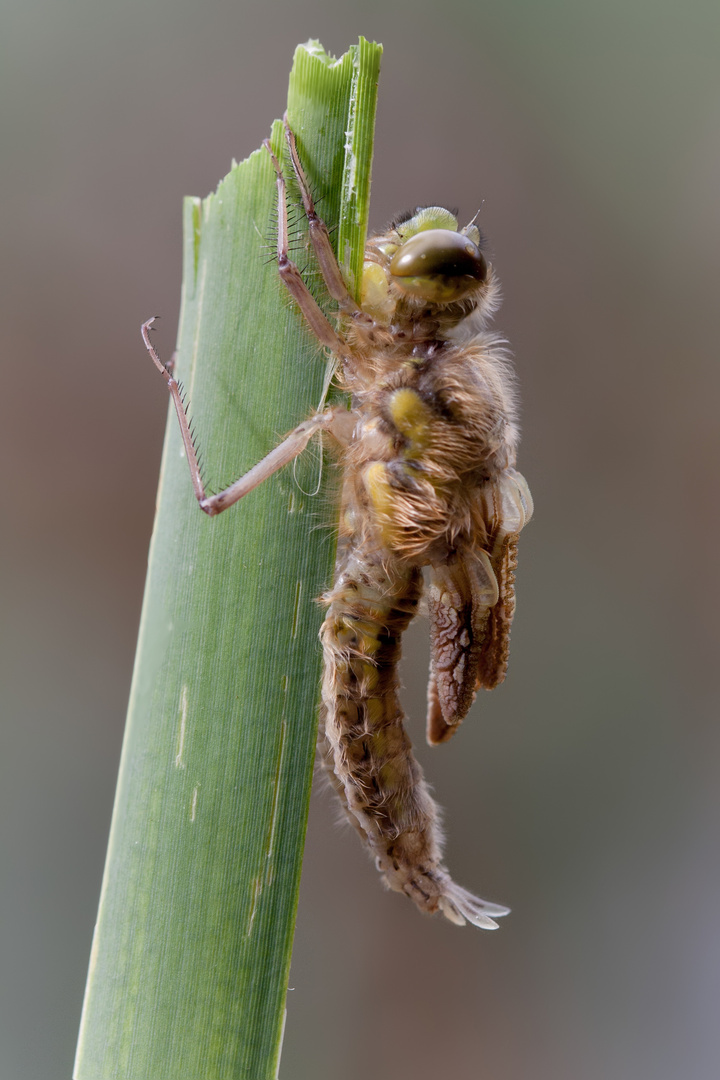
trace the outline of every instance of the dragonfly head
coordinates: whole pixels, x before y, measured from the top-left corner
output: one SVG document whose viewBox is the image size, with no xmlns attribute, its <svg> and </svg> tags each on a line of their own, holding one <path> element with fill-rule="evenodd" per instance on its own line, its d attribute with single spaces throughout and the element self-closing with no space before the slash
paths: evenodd
<svg viewBox="0 0 720 1080">
<path fill-rule="evenodd" d="M 477 291 L 487 278 L 487 264 L 477 245 L 468 236 L 445 229 L 430 229 L 415 234 L 400 246 L 391 260 L 389 270 L 392 282 L 404 292 L 433 303 L 451 303 L 465 298 Z"/>
<path fill-rule="evenodd" d="M 365 265 L 363 288 L 365 304 L 371 312 L 385 310 L 390 314 L 401 297 L 441 310 L 461 303 L 464 315 L 481 303 L 492 277 L 492 272 L 480 248 L 480 233 L 473 222 L 460 231 L 456 216 L 444 207 L 418 207 L 412 214 L 393 222 L 386 234 L 371 241 L 371 247 L 376 252 Z"/>
</svg>

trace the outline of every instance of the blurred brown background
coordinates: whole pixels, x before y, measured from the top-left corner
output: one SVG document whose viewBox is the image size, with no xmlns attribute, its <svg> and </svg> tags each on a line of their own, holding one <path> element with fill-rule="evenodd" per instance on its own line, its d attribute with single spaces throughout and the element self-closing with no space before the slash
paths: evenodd
<svg viewBox="0 0 720 1080">
<path fill-rule="evenodd" d="M 361 34 L 385 42 L 373 187 L 373 224 L 421 201 L 457 204 L 468 219 L 484 199 L 481 219 L 507 296 L 498 321 L 515 348 L 523 398 L 522 468 L 536 496 L 536 519 L 522 537 L 518 613 L 509 681 L 476 709 L 453 744 L 430 752 L 421 742 L 427 653 L 423 626 L 414 631 L 405 671 L 414 737 L 447 819 L 449 864 L 459 881 L 515 908 L 494 936 L 422 919 L 406 902 L 382 891 L 353 834 L 336 827 L 328 794 L 314 794 L 281 1075 L 289 1080 L 477 1078 L 491 1080 L 715 1080 L 718 1074 L 720 974 L 717 735 L 717 320 L 720 160 L 720 8 L 711 2 L 518 0 L 377 3 L 373 0 L 176 1 L 4 0 L 0 43 L 2 435 L 2 639 L 0 1080 L 69 1077 L 102 870 L 140 607 L 166 405 L 165 390 L 141 348 L 139 322 L 162 312 L 161 350 L 171 353 L 179 302 L 182 195 L 212 191 L 231 163 L 256 148 L 283 107 L 293 47 L 313 35 L 337 55 Z"/>
</svg>

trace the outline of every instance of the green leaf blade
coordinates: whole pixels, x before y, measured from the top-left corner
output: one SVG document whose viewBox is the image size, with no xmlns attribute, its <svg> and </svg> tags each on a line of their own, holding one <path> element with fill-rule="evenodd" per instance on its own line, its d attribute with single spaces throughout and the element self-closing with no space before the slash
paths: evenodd
<svg viewBox="0 0 720 1080">
<path fill-rule="evenodd" d="M 216 520 L 202 515 L 193 497 L 174 413 L 169 414 L 157 511 L 119 782 L 76 1063 L 76 1080 L 131 1080 L 269 1078 L 276 1076 L 313 763 L 320 664 L 317 635 L 322 615 L 316 600 L 329 581 L 335 545 L 329 499 L 305 495 L 288 467 Z M 268 153 L 261 149 L 233 168 L 212 196 L 185 200 L 183 298 L 176 371 L 187 390 L 202 447 L 207 455 L 205 478 L 218 488 L 256 463 L 282 436 L 319 406 L 326 389 L 326 366 L 285 293 L 266 249 L 276 198 L 275 176 Z M 362 43 L 334 62 L 315 47 L 298 49 L 290 82 L 288 116 L 324 216 L 333 228 L 354 221 L 348 242 L 355 268 L 361 267 L 367 209 L 379 48 Z M 366 103 L 353 153 L 365 155 L 366 179 L 355 180 L 352 199 L 344 198 L 349 118 L 361 98 Z M 282 125 L 276 121 L 271 136 L 277 153 L 283 145 Z"/>
</svg>

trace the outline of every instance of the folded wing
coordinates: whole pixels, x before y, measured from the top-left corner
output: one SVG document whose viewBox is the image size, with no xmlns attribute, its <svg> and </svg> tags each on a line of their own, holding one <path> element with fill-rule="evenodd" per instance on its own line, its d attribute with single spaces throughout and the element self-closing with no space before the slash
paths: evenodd
<svg viewBox="0 0 720 1080">
<path fill-rule="evenodd" d="M 507 469 L 499 478 L 487 484 L 478 492 L 487 533 L 487 549 L 466 547 L 452 554 L 447 562 L 430 567 L 428 605 L 431 627 L 431 660 L 428 693 L 427 740 L 432 744 L 448 741 L 463 720 L 480 688 L 492 689 L 503 681 L 507 670 L 510 630 L 515 606 L 514 583 L 519 532 L 532 516 L 532 499 L 525 479 L 513 469 Z"/>
</svg>

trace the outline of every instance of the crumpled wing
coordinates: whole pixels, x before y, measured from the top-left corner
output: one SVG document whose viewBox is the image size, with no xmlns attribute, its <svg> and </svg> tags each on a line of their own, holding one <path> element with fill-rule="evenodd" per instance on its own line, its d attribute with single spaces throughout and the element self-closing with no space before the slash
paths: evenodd
<svg viewBox="0 0 720 1080">
<path fill-rule="evenodd" d="M 525 479 L 513 469 L 508 469 L 496 480 L 485 485 L 480 493 L 488 540 L 488 550 L 470 549 L 458 551 L 444 564 L 430 567 L 428 604 L 431 627 L 431 660 L 428 693 L 427 740 L 431 745 L 446 741 L 452 736 L 467 713 L 479 688 L 492 689 L 502 682 L 507 671 L 510 630 L 515 607 L 514 574 L 517 564 L 518 533 L 532 516 L 533 504 Z"/>
<path fill-rule="evenodd" d="M 524 477 L 514 469 L 507 469 L 498 480 L 482 489 L 488 533 L 491 563 L 498 583 L 499 597 L 490 614 L 479 668 L 477 688 L 492 689 L 503 683 L 508 667 L 510 630 L 515 609 L 515 580 L 519 533 L 531 518 L 534 509 L 531 495 Z"/>
<path fill-rule="evenodd" d="M 431 567 L 428 594 L 428 605 L 431 629 L 431 669 L 428 694 L 427 739 L 432 744 L 448 740 L 469 709 L 474 699 L 481 668 L 483 645 L 486 639 L 490 614 L 499 599 L 498 585 L 488 554 L 479 550 L 457 553 L 444 564 Z"/>
</svg>

